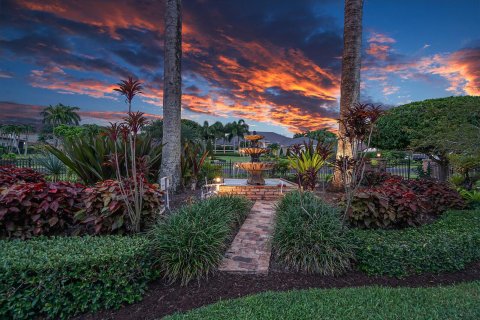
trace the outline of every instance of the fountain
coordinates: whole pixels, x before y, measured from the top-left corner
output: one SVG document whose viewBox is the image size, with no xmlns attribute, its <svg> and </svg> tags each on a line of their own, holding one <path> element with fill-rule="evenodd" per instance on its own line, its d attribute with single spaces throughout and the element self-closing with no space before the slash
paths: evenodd
<svg viewBox="0 0 480 320">
<path fill-rule="evenodd" d="M 242 154 L 251 155 L 251 162 L 246 162 L 236 163 L 235 165 L 240 168 L 245 170 L 250 174 L 247 180 L 247 184 L 252 185 L 265 185 L 265 181 L 263 177 L 263 171 L 270 170 L 274 168 L 274 163 L 262 162 L 260 160 L 260 156 L 268 152 L 268 149 L 259 147 L 259 140 L 263 139 L 264 137 L 253 132 L 253 135 L 249 135 L 245 136 L 245 140 L 250 141 L 250 147 L 242 148 L 238 151 Z"/>
<path fill-rule="evenodd" d="M 259 146 L 259 140 L 263 139 L 264 137 L 253 132 L 254 134 L 243 137 L 249 142 L 248 146 L 239 150 L 240 153 L 251 156 L 251 162 L 241 162 L 235 163 L 236 167 L 247 171 L 249 175 L 248 179 L 240 178 L 225 178 L 218 188 L 218 194 L 231 194 L 244 196 L 251 200 L 265 200 L 274 201 L 287 192 L 296 189 L 297 185 L 281 178 L 273 178 L 263 179 L 263 171 L 274 169 L 274 163 L 260 161 L 260 156 L 268 152 L 268 148 L 263 148 Z"/>
</svg>

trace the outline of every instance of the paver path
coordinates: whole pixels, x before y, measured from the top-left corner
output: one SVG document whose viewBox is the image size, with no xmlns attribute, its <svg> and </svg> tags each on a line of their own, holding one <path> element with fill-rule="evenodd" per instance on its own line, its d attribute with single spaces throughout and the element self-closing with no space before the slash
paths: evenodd
<svg viewBox="0 0 480 320">
<path fill-rule="evenodd" d="M 275 201 L 258 200 L 254 204 L 249 214 L 240 229 L 225 256 L 219 269 L 221 271 L 239 273 L 255 273 L 264 274 L 268 273 L 271 251 L 270 239 L 273 229 L 275 210 Z"/>
</svg>

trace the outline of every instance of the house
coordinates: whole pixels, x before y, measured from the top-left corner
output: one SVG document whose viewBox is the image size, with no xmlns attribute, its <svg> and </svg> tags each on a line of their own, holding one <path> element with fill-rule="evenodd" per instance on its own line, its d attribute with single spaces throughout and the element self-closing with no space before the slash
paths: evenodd
<svg viewBox="0 0 480 320">
<path fill-rule="evenodd" d="M 264 136 L 263 140 L 259 141 L 261 147 L 265 148 L 273 144 L 277 144 L 284 155 L 286 153 L 288 148 L 296 144 L 310 143 L 311 140 L 315 146 L 317 143 L 317 141 L 313 139 L 306 137 L 293 138 L 289 137 L 273 132 L 267 132 L 257 131 L 256 134 Z M 217 151 L 220 152 L 226 147 L 226 149 L 231 150 L 237 147 L 237 140 L 233 138 L 231 142 L 226 139 L 222 138 L 221 139 L 217 139 L 216 143 L 217 147 Z M 245 142 L 245 139 L 240 139 L 240 142 Z"/>
</svg>

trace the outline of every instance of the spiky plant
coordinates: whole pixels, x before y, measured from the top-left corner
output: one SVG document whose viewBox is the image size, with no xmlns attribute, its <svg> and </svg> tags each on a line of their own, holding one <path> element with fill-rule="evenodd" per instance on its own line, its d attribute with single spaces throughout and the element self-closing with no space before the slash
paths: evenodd
<svg viewBox="0 0 480 320">
<path fill-rule="evenodd" d="M 126 103 L 127 101 L 129 107 L 128 112 L 131 113 L 131 104 L 133 99 L 137 94 L 141 94 L 143 89 L 142 84 L 139 80 L 134 80 L 133 77 L 129 76 L 127 80 L 121 80 L 121 82 L 117 83 L 118 87 L 119 88 L 115 88 L 112 90 L 119 92 L 126 97 Z"/>
</svg>

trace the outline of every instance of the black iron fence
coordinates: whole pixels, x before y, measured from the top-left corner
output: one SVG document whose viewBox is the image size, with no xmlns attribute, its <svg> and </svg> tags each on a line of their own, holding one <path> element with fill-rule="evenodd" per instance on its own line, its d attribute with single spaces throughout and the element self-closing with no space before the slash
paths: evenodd
<svg viewBox="0 0 480 320">
<path fill-rule="evenodd" d="M 407 179 L 415 179 L 421 174 L 422 162 L 420 161 L 414 161 L 409 159 L 386 161 L 386 171 L 392 174 L 401 176 Z M 226 178 L 243 178 L 247 177 L 247 172 L 244 170 L 235 166 L 235 161 L 216 161 L 215 164 L 221 166 L 223 175 Z M 294 170 L 281 170 L 277 169 L 268 170 L 264 172 L 264 176 L 268 178 L 279 178 L 292 177 L 296 174 Z M 331 177 L 334 171 L 332 166 L 323 166 L 319 172 L 319 181 L 328 181 Z"/>
<path fill-rule="evenodd" d="M 71 180 L 72 176 L 68 171 L 66 166 L 62 165 L 60 171 L 55 170 L 53 173 L 48 167 L 45 167 L 40 158 L 21 158 L 17 159 L 0 159 L 0 166 L 14 166 L 24 168 L 24 167 L 29 168 L 44 174 L 48 178 L 52 178 L 54 172 L 55 179 L 60 181 Z"/>
</svg>

